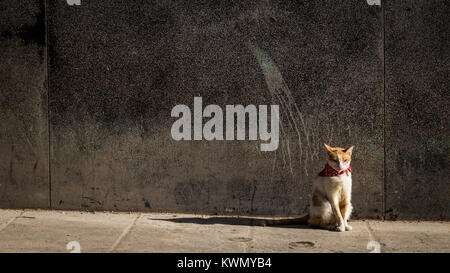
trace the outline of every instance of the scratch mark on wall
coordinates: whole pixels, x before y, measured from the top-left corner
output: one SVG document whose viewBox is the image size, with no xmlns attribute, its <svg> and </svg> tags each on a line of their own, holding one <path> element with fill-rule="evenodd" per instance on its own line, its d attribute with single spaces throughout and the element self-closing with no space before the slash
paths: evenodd
<svg viewBox="0 0 450 273">
<path fill-rule="evenodd" d="M 292 159 L 290 147 L 289 138 L 292 134 L 296 135 L 297 142 L 299 153 L 299 157 L 298 164 L 304 168 L 304 173 L 308 176 L 309 163 L 318 155 L 313 146 L 311 139 L 313 132 L 309 132 L 307 124 L 294 99 L 290 90 L 284 80 L 280 71 L 269 55 L 254 44 L 248 41 L 247 47 L 251 50 L 263 72 L 268 89 L 272 99 L 272 103 L 280 105 L 281 111 L 280 125 L 281 133 L 281 138 L 286 140 L 281 147 L 281 151 L 283 160 L 286 161 L 285 157 L 287 156 L 289 160 L 289 166 L 291 174 L 293 177 Z M 305 141 L 306 147 L 303 144 Z"/>
</svg>

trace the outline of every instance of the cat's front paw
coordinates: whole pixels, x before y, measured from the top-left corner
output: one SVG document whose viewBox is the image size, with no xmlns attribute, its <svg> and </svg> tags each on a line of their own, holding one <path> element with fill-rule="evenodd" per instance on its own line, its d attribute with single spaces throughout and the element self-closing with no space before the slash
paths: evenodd
<svg viewBox="0 0 450 273">
<path fill-rule="evenodd" d="M 352 230 L 352 226 L 348 225 L 345 227 L 346 232 L 347 231 L 351 231 Z"/>
<path fill-rule="evenodd" d="M 346 230 L 345 225 L 339 225 L 341 226 L 336 226 L 334 229 L 334 231 L 343 232 Z"/>
</svg>

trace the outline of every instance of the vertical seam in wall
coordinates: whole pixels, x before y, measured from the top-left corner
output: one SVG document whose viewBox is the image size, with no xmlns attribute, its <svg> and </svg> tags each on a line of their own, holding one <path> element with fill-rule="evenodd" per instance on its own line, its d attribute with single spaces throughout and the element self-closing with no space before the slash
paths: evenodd
<svg viewBox="0 0 450 273">
<path fill-rule="evenodd" d="M 385 215 L 386 211 L 386 82 L 385 47 L 386 44 L 385 39 L 385 0 L 383 0 L 381 8 L 382 8 L 382 23 L 383 39 L 382 37 L 383 43 L 383 98 L 383 171 L 382 206 L 382 219 L 385 220 L 387 215 Z"/>
<path fill-rule="evenodd" d="M 48 147 L 48 184 L 49 204 L 49 208 L 52 209 L 52 203 L 51 174 L 51 157 L 50 159 L 51 153 L 51 138 L 50 136 L 51 132 L 50 127 L 51 129 L 50 114 L 50 102 L 49 104 L 50 99 L 49 78 L 49 59 L 48 26 L 48 0 L 44 0 L 45 23 L 45 42 L 46 50 L 45 48 L 46 62 L 46 73 L 47 81 L 46 85 L 47 91 L 47 125 Z"/>
</svg>

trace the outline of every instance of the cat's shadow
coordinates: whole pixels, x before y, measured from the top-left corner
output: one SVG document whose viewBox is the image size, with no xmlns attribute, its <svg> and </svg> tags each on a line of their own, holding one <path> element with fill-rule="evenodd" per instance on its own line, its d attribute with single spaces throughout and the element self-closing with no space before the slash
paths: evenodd
<svg viewBox="0 0 450 273">
<path fill-rule="evenodd" d="M 199 217 L 187 217 L 179 218 L 181 217 L 167 218 L 157 218 L 147 217 L 147 219 L 152 220 L 167 221 L 175 223 L 185 223 L 205 225 L 216 225 L 214 224 L 228 225 L 256 226 L 263 227 L 266 219 L 259 218 L 243 217 L 229 217 L 223 216 L 225 217 L 209 217 L 205 218 Z M 285 228 L 308 229 L 316 229 L 306 225 L 270 225 L 264 227 L 269 228 Z"/>
</svg>

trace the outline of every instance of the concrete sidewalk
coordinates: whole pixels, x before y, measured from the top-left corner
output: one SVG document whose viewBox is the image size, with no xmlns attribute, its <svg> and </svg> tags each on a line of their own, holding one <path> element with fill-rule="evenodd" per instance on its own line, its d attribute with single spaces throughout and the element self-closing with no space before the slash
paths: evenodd
<svg viewBox="0 0 450 273">
<path fill-rule="evenodd" d="M 69 252 L 80 247 L 80 252 L 370 252 L 378 249 L 382 252 L 450 252 L 450 222 L 360 221 L 352 221 L 353 231 L 340 233 L 298 226 L 287 226 L 265 227 L 259 226 L 262 217 L 210 216 L 164 213 L 127 213 L 60 211 L 22 210 L 0 210 L 0 252 Z"/>
</svg>

